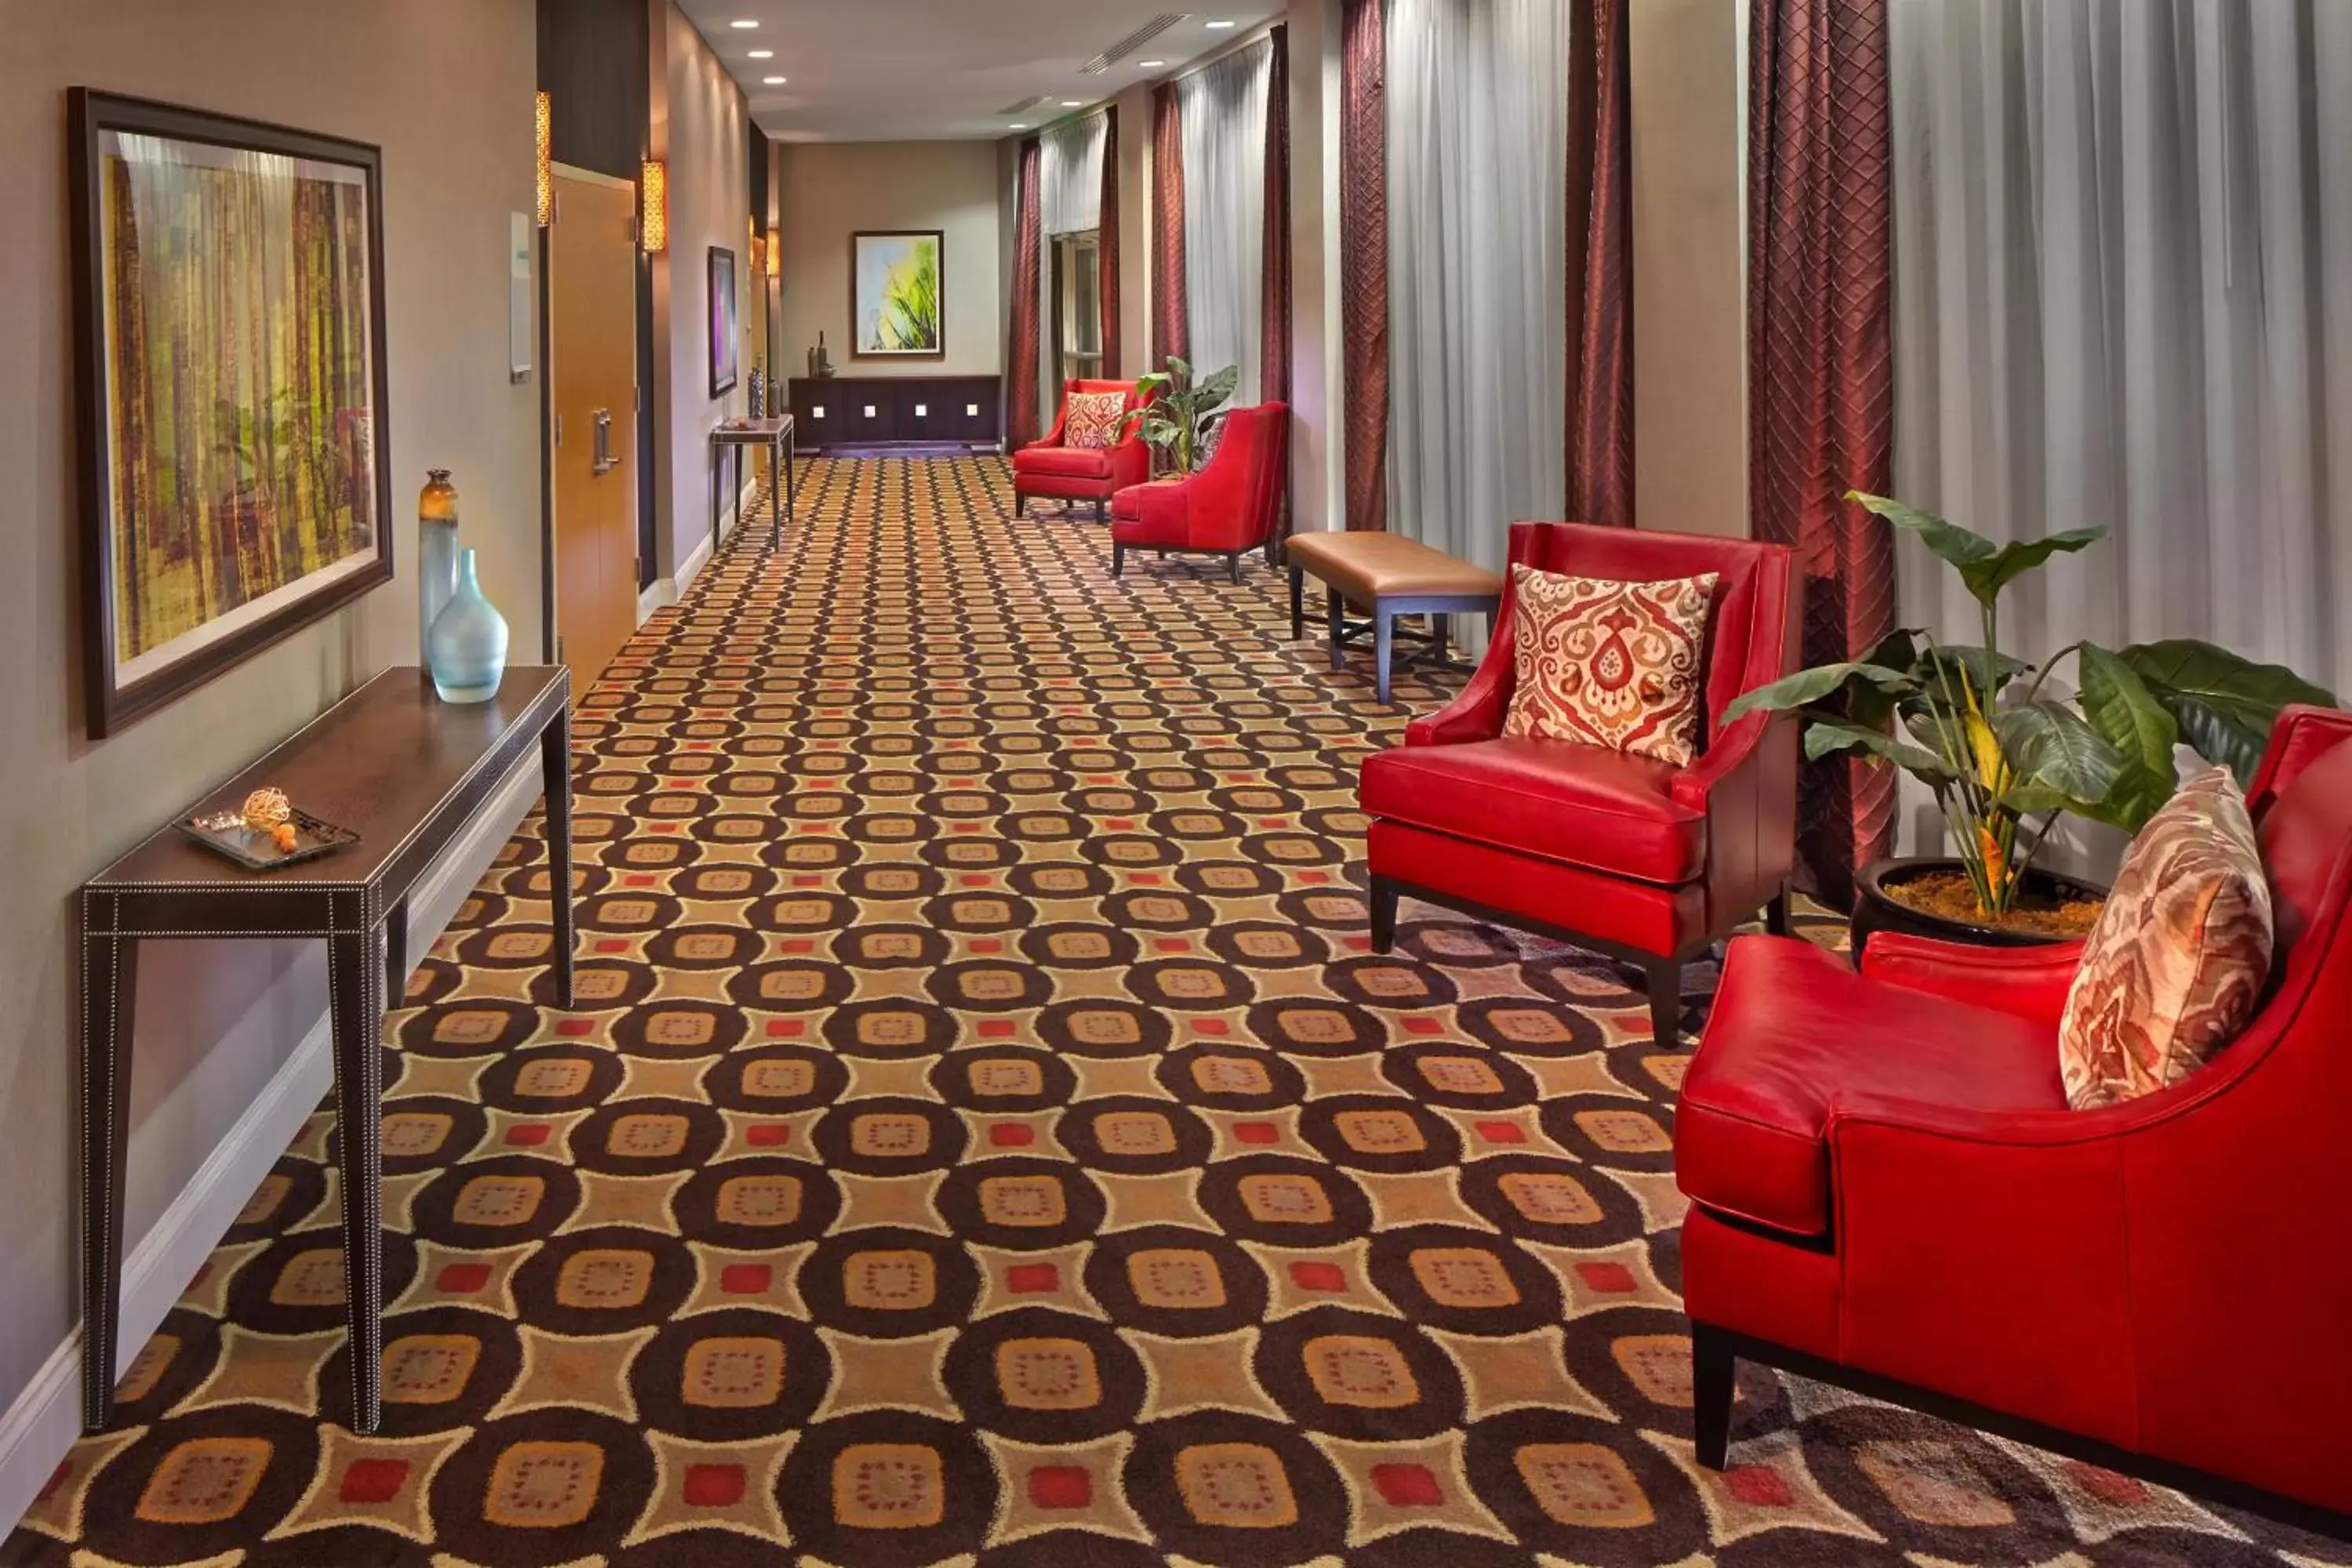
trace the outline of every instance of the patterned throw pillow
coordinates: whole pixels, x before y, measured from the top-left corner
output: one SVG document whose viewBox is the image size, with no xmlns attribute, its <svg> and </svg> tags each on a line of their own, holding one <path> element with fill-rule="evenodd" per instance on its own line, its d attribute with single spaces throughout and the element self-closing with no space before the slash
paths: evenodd
<svg viewBox="0 0 2352 1568">
<path fill-rule="evenodd" d="M 2274 942 L 2272 901 L 2256 837 L 2240 788 L 2227 769 L 2217 767 L 2189 781 L 2135 837 L 2085 948 L 2063 1015 L 2059 1047 L 2063 1079 L 2071 1106 L 2084 1110 L 2133 1099 L 2181 1080 L 2230 1041 L 2245 1022 L 2268 979 Z"/>
<path fill-rule="evenodd" d="M 1516 686 L 1503 729 L 1504 735 L 1554 739 L 1598 746 L 1684 766 L 1696 755 L 1701 718 L 1702 647 L 1716 574 L 1648 582 L 1618 582 L 1544 572 L 1523 565 L 1512 567 Z"/>
<path fill-rule="evenodd" d="M 1105 449 L 1117 444 L 1127 399 L 1121 392 L 1072 393 L 1066 400 L 1064 436 L 1064 446 L 1075 448 Z"/>
</svg>

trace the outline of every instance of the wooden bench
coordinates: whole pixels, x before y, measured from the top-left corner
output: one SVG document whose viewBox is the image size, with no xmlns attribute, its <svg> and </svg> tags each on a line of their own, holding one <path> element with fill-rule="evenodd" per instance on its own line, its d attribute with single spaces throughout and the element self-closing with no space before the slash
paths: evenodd
<svg viewBox="0 0 2352 1568">
<path fill-rule="evenodd" d="M 1294 534 L 1287 540 L 1293 641 L 1305 635 L 1304 581 L 1310 574 L 1325 584 L 1331 668 L 1341 669 L 1345 644 L 1370 631 L 1373 641 L 1377 699 L 1389 703 L 1394 641 L 1400 637 L 1426 646 L 1428 651 L 1413 657 L 1448 669 L 1468 668 L 1446 658 L 1448 621 L 1452 615 L 1496 612 L 1503 586 L 1501 577 L 1405 536 L 1383 531 L 1320 531 Z M 1394 626 L 1396 616 L 1424 614 L 1432 617 L 1426 633 Z M 1369 620 L 1349 622 L 1343 612 L 1351 604 L 1369 612 Z"/>
</svg>

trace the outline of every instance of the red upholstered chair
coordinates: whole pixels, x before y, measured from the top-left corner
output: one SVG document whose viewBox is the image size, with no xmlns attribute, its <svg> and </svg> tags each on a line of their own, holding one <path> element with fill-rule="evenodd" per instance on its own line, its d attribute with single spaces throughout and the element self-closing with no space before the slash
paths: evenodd
<svg viewBox="0 0 2352 1568">
<path fill-rule="evenodd" d="M 1289 418 L 1288 405 L 1278 402 L 1229 412 L 1223 416 L 1215 451 L 1206 468 L 1180 480 L 1135 486 L 1118 492 L 1113 501 L 1113 573 L 1118 576 L 1129 549 L 1225 555 L 1232 581 L 1239 582 L 1239 562 L 1243 552 L 1269 545 L 1279 522 Z"/>
<path fill-rule="evenodd" d="M 1403 744 L 1366 760 L 1360 801 L 1371 820 L 1368 836 L 1373 946 L 1388 952 L 1403 893 L 1565 939 L 1643 968 L 1656 1039 L 1669 1045 L 1678 1036 L 1680 966 L 1763 907 L 1786 929 L 1785 883 L 1793 860 L 1798 763 L 1796 724 L 1790 715 L 1749 714 L 1727 727 L 1718 717 L 1735 697 L 1788 673 L 1796 649 L 1796 603 L 1789 550 L 1748 541 L 1557 522 L 1516 522 L 1510 531 L 1509 561 L 1545 570 L 1628 582 L 1717 574 L 1706 639 L 1702 752 L 1686 767 L 1565 742 L 1501 736 L 1516 679 L 1512 595 L 1507 577 L 1492 642 L 1479 668 L 1450 708 L 1409 725 Z"/>
<path fill-rule="evenodd" d="M 1016 449 L 1013 457 L 1016 513 L 1024 512 L 1032 497 L 1095 502 L 1097 521 L 1106 517 L 1108 501 L 1118 490 L 1143 482 L 1150 475 L 1151 453 L 1140 435 L 1132 430 L 1110 448 L 1085 448 L 1064 446 L 1068 395 L 1083 393 L 1125 393 L 1128 410 L 1139 406 L 1135 383 L 1074 379 L 1065 383 L 1065 402 L 1052 430 L 1042 440 Z"/>
<path fill-rule="evenodd" d="M 1693 1324 L 1699 1459 L 1723 1467 L 1738 1357 L 1771 1363 L 2336 1534 L 2352 1534 L 2352 1465 L 2342 1436 L 2352 1392 L 2352 714 L 2302 708 L 2281 715 L 2250 800 L 2271 879 L 2281 947 L 2271 990 L 2245 1030 L 2206 1066 L 2164 1091 L 2100 1110 L 2067 1110 L 2054 1042 L 2080 946 L 1980 950 L 1881 932 L 1872 937 L 1859 970 L 1805 943 L 1754 936 L 1733 942 L 1710 1019 L 1683 1087 L 1675 1127 L 1677 1181 L 1692 1204 L 1682 1236 L 1684 1297 Z"/>
</svg>

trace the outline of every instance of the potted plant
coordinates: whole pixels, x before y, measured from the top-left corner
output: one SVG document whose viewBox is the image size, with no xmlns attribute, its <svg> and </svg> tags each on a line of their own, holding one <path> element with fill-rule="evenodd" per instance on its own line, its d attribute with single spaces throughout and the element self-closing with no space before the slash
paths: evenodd
<svg viewBox="0 0 2352 1568">
<path fill-rule="evenodd" d="M 1957 573 L 1980 609 L 1981 645 L 1947 646 L 1921 628 L 1897 629 L 1862 658 L 1811 668 L 1746 694 L 1725 710 L 1727 721 L 1755 710 L 1801 712 L 1808 759 L 1852 753 L 1906 770 L 1933 792 L 1956 856 L 1877 861 L 1860 875 L 1853 931 L 1856 951 L 1872 930 L 1897 929 L 1980 944 L 2023 945 L 2083 935 L 2095 917 L 2104 889 L 2038 870 L 2033 864 L 2053 826 L 2071 814 L 2135 832 L 2176 790 L 2175 747 L 2182 742 L 2250 783 L 2277 711 L 2289 703 L 2336 704 L 2333 695 L 2280 666 L 2255 663 L 2206 642 L 2175 638 L 2112 649 L 2075 641 L 2035 665 L 2000 651 L 1999 610 L 2002 590 L 2056 554 L 2080 552 L 2104 537 L 2105 529 L 2084 529 L 2002 544 L 1888 498 L 1851 491 L 1845 497 L 1916 536 Z M 2057 695 L 2051 678 L 2071 657 L 2074 694 Z"/>
<path fill-rule="evenodd" d="M 1205 458 L 1203 438 L 1213 416 L 1231 397 L 1238 383 L 1238 366 L 1230 366 L 1196 383 L 1189 362 L 1172 355 L 1167 359 L 1165 370 L 1146 374 L 1138 381 L 1139 407 L 1128 413 L 1122 435 L 1139 426 L 1144 441 L 1154 449 L 1158 471 L 1180 476 L 1192 473 Z"/>
</svg>

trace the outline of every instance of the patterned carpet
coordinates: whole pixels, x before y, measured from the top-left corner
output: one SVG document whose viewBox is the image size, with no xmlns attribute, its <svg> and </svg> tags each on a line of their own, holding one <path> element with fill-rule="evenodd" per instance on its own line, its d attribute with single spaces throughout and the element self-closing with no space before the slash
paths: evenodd
<svg viewBox="0 0 2352 1568">
<path fill-rule="evenodd" d="M 815 462 L 784 543 L 747 528 L 625 654 L 578 721 L 583 960 L 576 1009 L 551 1005 L 542 844 L 529 824 L 417 973 L 388 1034 L 386 1418 L 364 1438 L 314 1415 L 343 1384 L 331 1110 L 315 1116 L 123 1382 L 118 1428 L 80 1445 L 0 1554 L 8 1564 L 335 1564 L 1125 1568 L 1125 1564 L 2245 1564 L 2352 1560 L 2331 1547 L 1922 1418 L 1748 1371 L 1727 1475 L 1694 1466 L 1669 1130 L 1686 1052 L 1652 1041 L 1640 996 L 1606 963 L 1412 906 L 1399 955 L 1371 956 L 1364 934 L 1356 764 L 1444 690 L 1405 679 L 1392 710 L 1287 632 L 1275 577 L 1146 560 L 1113 584 L 1102 531 L 1060 517 L 1012 521 L 996 460 Z"/>
</svg>

